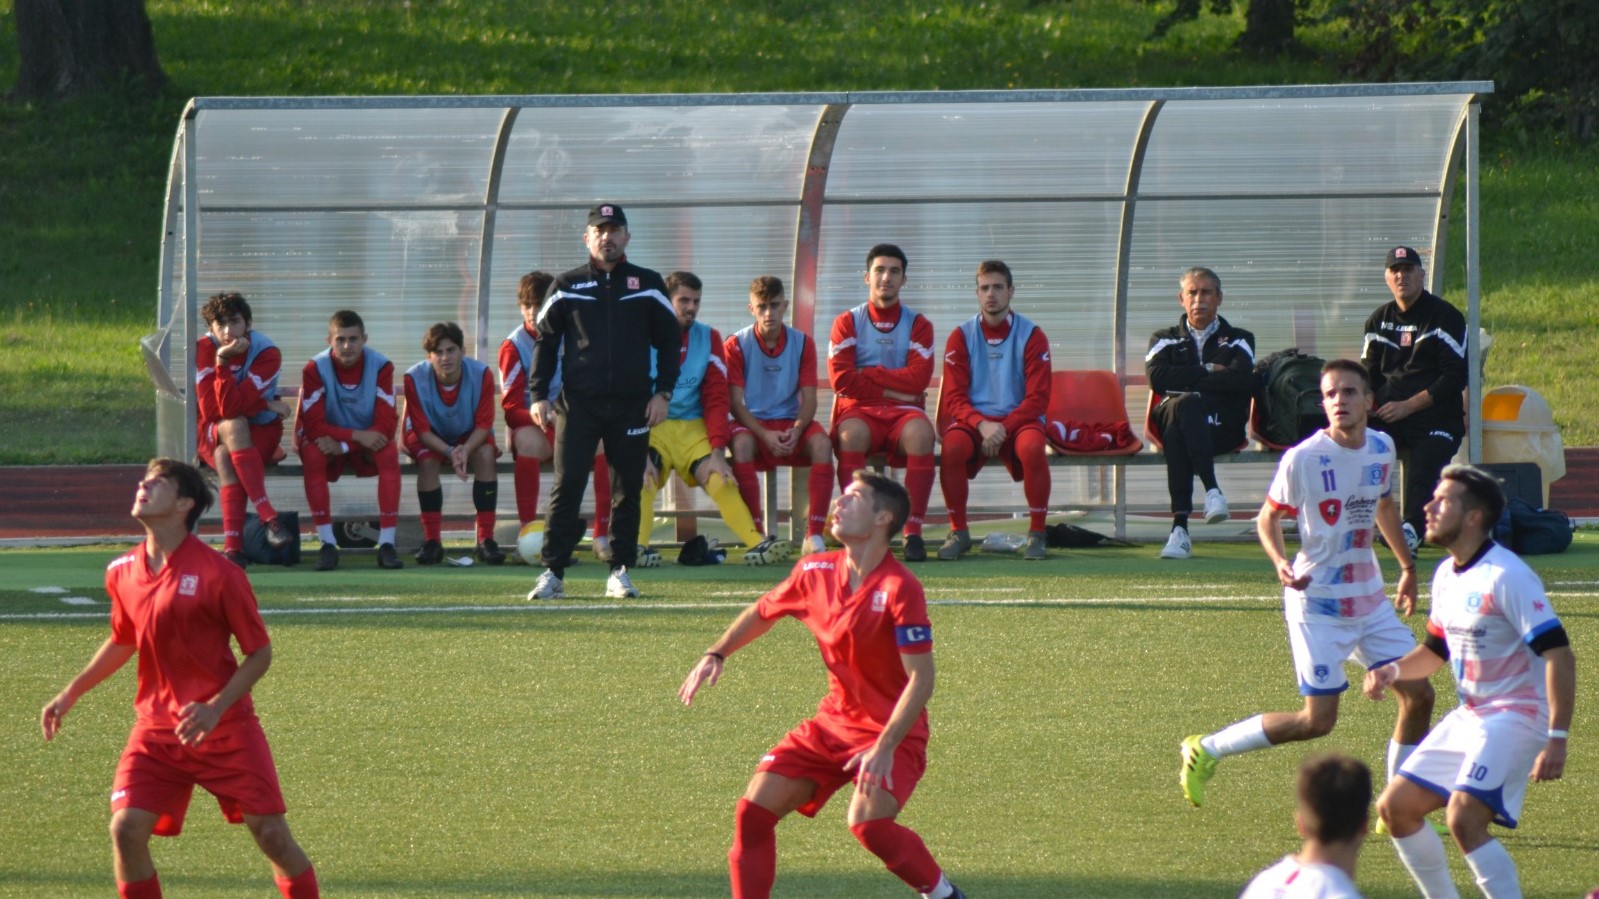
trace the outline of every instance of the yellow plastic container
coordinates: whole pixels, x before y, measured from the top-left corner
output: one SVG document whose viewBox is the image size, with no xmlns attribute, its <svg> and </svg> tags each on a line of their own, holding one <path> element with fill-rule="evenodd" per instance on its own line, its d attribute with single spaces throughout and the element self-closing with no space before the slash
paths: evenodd
<svg viewBox="0 0 1599 899">
<path fill-rule="evenodd" d="M 1550 484 L 1565 475 L 1564 449 L 1560 434 L 1547 401 L 1535 391 L 1525 386 L 1511 385 L 1494 388 L 1484 396 L 1481 406 L 1483 436 L 1482 461 L 1486 463 L 1530 462 L 1539 465 L 1542 476 L 1544 506 L 1548 504 Z"/>
</svg>

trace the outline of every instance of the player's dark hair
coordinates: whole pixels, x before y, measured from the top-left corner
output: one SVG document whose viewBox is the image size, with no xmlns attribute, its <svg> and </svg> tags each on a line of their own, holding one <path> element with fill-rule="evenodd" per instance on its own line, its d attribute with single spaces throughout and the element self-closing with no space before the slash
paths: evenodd
<svg viewBox="0 0 1599 899">
<path fill-rule="evenodd" d="M 200 311 L 204 320 L 208 325 L 219 320 L 224 321 L 231 318 L 236 314 L 242 316 L 247 325 L 253 322 L 251 307 L 243 295 L 236 292 L 223 292 L 211 296 L 202 307 Z"/>
<path fill-rule="evenodd" d="M 975 277 L 979 282 L 984 274 L 1000 274 L 1004 277 L 1007 287 L 1013 287 L 1012 273 L 1007 264 L 1000 260 L 984 260 L 977 266 Z"/>
<path fill-rule="evenodd" d="M 1461 485 L 1465 494 L 1464 504 L 1469 508 L 1483 511 L 1482 527 L 1485 532 L 1491 533 L 1502 514 L 1506 504 L 1505 494 L 1499 481 L 1487 472 L 1472 465 L 1454 464 L 1444 468 L 1440 475 L 1440 481 L 1446 480 L 1455 481 Z"/>
<path fill-rule="evenodd" d="M 1216 272 L 1208 267 L 1194 266 L 1187 269 L 1180 275 L 1178 288 L 1182 289 L 1184 284 L 1188 281 L 1195 278 L 1203 278 L 1210 281 L 1218 293 L 1222 292 L 1221 280 Z"/>
<path fill-rule="evenodd" d="M 896 245 L 885 243 L 873 246 L 867 253 L 865 263 L 868 272 L 874 259 L 885 256 L 896 258 L 901 262 L 902 270 L 908 271 L 908 260 L 903 250 Z"/>
<path fill-rule="evenodd" d="M 1372 779 L 1370 769 L 1362 762 L 1344 754 L 1331 753 L 1307 758 L 1300 766 L 1297 778 L 1298 811 L 1305 835 L 1322 843 L 1346 842 L 1364 833 L 1367 827 L 1372 796 Z"/>
<path fill-rule="evenodd" d="M 422 343 L 424 351 L 431 354 L 436 350 L 440 342 L 447 339 L 452 341 L 465 352 L 464 335 L 459 325 L 453 322 L 438 322 L 428 328 Z"/>
<path fill-rule="evenodd" d="M 518 296 L 519 306 L 523 308 L 536 308 L 540 306 L 545 298 L 555 277 L 538 269 L 524 274 L 519 281 Z"/>
<path fill-rule="evenodd" d="M 1358 377 L 1363 387 L 1363 391 L 1368 394 L 1373 393 L 1369 374 L 1365 368 L 1360 362 L 1345 358 L 1336 358 L 1326 362 L 1321 369 L 1321 376 L 1336 372 L 1345 372 L 1354 374 Z"/>
<path fill-rule="evenodd" d="M 899 533 L 908 517 L 910 509 L 910 503 L 908 494 L 902 485 L 886 476 L 862 469 L 856 471 L 853 480 L 872 490 L 872 505 L 874 512 L 888 511 L 892 516 L 888 532 L 891 537 Z"/>
<path fill-rule="evenodd" d="M 685 287 L 691 290 L 698 291 L 703 291 L 703 284 L 700 278 L 691 272 L 683 271 L 675 271 L 668 274 L 665 279 L 669 298 L 674 296 L 679 287 Z"/>
<path fill-rule="evenodd" d="M 146 477 L 158 477 L 172 481 L 179 497 L 194 500 L 186 519 L 186 527 L 192 532 L 202 516 L 212 505 L 213 497 L 209 485 L 198 469 L 193 466 L 171 458 L 161 457 L 150 460 L 147 466 Z"/>
<path fill-rule="evenodd" d="M 784 297 L 784 286 L 782 280 L 772 275 L 763 275 L 755 278 L 750 284 L 749 291 L 751 298 L 760 301 L 768 301 Z"/>
<path fill-rule="evenodd" d="M 330 319 L 329 323 L 331 328 L 337 330 L 353 327 L 359 328 L 365 333 L 364 321 L 358 313 L 352 310 L 342 309 L 335 312 Z"/>
</svg>

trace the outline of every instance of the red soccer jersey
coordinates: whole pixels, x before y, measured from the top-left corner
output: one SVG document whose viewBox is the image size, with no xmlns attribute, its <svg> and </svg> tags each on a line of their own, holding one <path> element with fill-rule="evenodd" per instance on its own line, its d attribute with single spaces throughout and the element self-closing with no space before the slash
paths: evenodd
<svg viewBox="0 0 1599 899">
<path fill-rule="evenodd" d="M 738 336 L 734 334 L 726 339 L 723 344 L 725 360 L 728 367 L 728 386 L 746 387 L 747 363 Z M 818 387 L 817 364 L 814 341 L 809 341 L 811 351 L 801 354 L 797 388 Z M 770 358 L 776 358 L 782 355 L 787 346 L 789 335 L 785 327 L 775 349 L 768 349 L 757 336 L 756 342 L 763 354 Z"/>
<path fill-rule="evenodd" d="M 805 556 L 786 578 L 758 601 L 758 614 L 767 621 L 789 614 L 802 622 L 814 635 L 829 673 L 830 691 L 818 706 L 817 718 L 828 728 L 865 741 L 877 738 L 887 724 L 909 680 L 900 655 L 931 652 L 932 639 L 922 584 L 900 561 L 889 555 L 863 579 L 859 589 L 851 595 L 845 550 Z M 925 709 L 906 738 L 925 741 L 929 732 Z"/>
<path fill-rule="evenodd" d="M 911 395 L 921 394 L 928 389 L 932 375 L 935 332 L 930 321 L 918 312 L 913 314 L 905 367 L 892 369 L 875 366 L 859 367 L 856 343 L 864 335 L 857 335 L 854 310 L 846 310 L 835 319 L 831 328 L 828 366 L 831 385 L 836 395 L 834 421 L 838 421 L 840 412 L 859 406 L 901 406 L 905 402 L 884 398 L 884 389 Z M 907 310 L 901 302 L 886 312 L 867 304 L 868 318 L 876 325 L 893 326 Z"/>
<path fill-rule="evenodd" d="M 117 644 L 136 646 L 138 658 L 136 708 L 139 726 L 178 741 L 174 732 L 182 707 L 192 701 L 208 701 L 220 692 L 239 667 L 229 642 L 231 636 L 245 655 L 251 655 L 271 642 L 258 610 L 256 598 L 243 570 L 191 534 L 168 558 L 160 573 L 150 574 L 144 544 L 113 561 L 107 568 L 106 587 L 112 603 L 112 638 Z M 251 696 L 245 695 L 222 714 L 217 730 L 255 717 Z"/>
<path fill-rule="evenodd" d="M 481 429 L 493 434 L 495 423 L 495 398 L 494 371 L 486 366 L 483 370 L 477 406 L 474 411 L 473 429 Z M 418 436 L 436 430 L 428 418 L 413 378 L 408 373 L 404 377 L 404 388 L 407 401 L 406 408 L 406 421 L 407 431 Z M 438 386 L 438 391 L 444 403 L 452 406 L 459 400 L 462 381 L 458 381 L 453 387 Z M 470 430 L 453 441 L 444 441 L 453 445 L 461 443 L 470 435 Z M 469 375 L 463 371 L 463 379 Z"/>
<path fill-rule="evenodd" d="M 1035 327 L 1023 349 L 1023 369 L 1026 386 L 1023 401 L 1000 421 L 1010 434 L 1025 424 L 1037 421 L 1046 413 L 1051 394 L 1052 376 L 1049 354 L 1049 342 L 1041 328 Z M 991 419 L 974 408 L 971 392 L 971 361 L 965 331 L 958 326 L 950 334 L 946 342 L 941 390 L 941 399 L 950 420 L 975 429 L 980 423 Z M 992 328 L 983 320 L 979 324 L 985 339 L 996 342 L 1003 341 L 1010 333 L 1015 320 L 1009 316 L 998 328 Z"/>
<path fill-rule="evenodd" d="M 345 444 L 351 444 L 354 429 L 340 427 L 327 420 L 326 409 L 334 386 L 323 384 L 320 370 L 314 359 L 306 363 L 302 372 L 299 410 L 296 419 L 296 446 L 326 436 Z M 385 361 L 376 376 L 373 421 L 369 429 L 393 439 L 398 419 L 395 404 L 392 362 Z M 349 370 L 333 365 L 335 376 L 342 386 L 353 388 L 361 383 L 366 362 L 365 357 Z M 351 447 L 359 452 L 360 447 Z"/>
<path fill-rule="evenodd" d="M 233 418 L 254 416 L 265 410 L 268 402 L 277 396 L 266 396 L 266 386 L 278 377 L 281 365 L 281 351 L 275 346 L 262 350 L 251 365 L 248 376 L 239 381 L 237 375 L 244 362 L 244 357 L 236 357 L 230 362 L 219 366 L 217 362 L 217 344 L 209 335 L 196 341 L 194 354 L 197 370 L 198 425 L 202 431 L 206 425 Z"/>
</svg>

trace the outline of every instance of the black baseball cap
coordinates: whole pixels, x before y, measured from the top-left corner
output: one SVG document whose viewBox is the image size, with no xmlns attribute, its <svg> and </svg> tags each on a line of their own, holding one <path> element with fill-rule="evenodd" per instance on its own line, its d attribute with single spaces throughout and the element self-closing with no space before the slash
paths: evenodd
<svg viewBox="0 0 1599 899">
<path fill-rule="evenodd" d="M 1389 250 L 1386 257 L 1385 269 L 1401 265 L 1422 266 L 1421 256 L 1412 247 L 1398 246 Z"/>
<path fill-rule="evenodd" d="M 627 219 L 624 211 L 621 206 L 610 203 L 600 203 L 592 208 L 588 214 L 587 225 L 591 227 L 606 223 L 614 223 L 626 227 Z"/>
</svg>

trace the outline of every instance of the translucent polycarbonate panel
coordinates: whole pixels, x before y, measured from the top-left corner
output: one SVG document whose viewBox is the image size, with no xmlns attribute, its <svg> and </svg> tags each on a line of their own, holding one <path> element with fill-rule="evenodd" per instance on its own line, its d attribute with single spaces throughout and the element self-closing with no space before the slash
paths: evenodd
<svg viewBox="0 0 1599 899">
<path fill-rule="evenodd" d="M 901 301 L 929 318 L 935 328 L 935 376 L 940 371 L 945 339 L 955 327 L 978 312 L 974 277 L 979 261 L 999 258 L 1011 268 L 1015 284 L 1014 309 L 1032 319 L 1050 338 L 1054 365 L 1064 368 L 1110 368 L 1116 249 L 1121 204 L 1112 203 L 902 204 L 830 204 L 824 209 L 818 282 L 817 337 L 824 345 L 835 316 L 867 300 L 865 253 L 877 243 L 896 243 L 910 259 Z"/>
<path fill-rule="evenodd" d="M 797 213 L 793 207 L 691 207 L 629 211 L 630 241 L 626 251 L 629 260 L 665 275 L 674 270 L 690 271 L 700 277 L 704 287 L 699 319 L 718 329 L 724 338 L 752 322 L 747 310 L 749 282 L 758 275 L 773 274 L 792 285 L 794 230 Z M 520 321 L 516 293 L 520 276 L 537 268 L 555 276 L 585 263 L 587 254 L 580 239 L 585 218 L 582 211 L 514 210 L 499 212 L 495 233 L 490 324 L 494 352 Z"/>
<path fill-rule="evenodd" d="M 199 111 L 197 125 L 201 207 L 230 206 L 268 207 L 459 204 L 482 204 L 503 109 L 359 110 L 275 110 Z"/>
<path fill-rule="evenodd" d="M 1142 372 L 1142 355 L 1152 331 L 1177 324 L 1182 314 L 1177 297 L 1179 275 L 1192 265 L 1213 268 L 1222 281 L 1223 299 L 1220 314 L 1233 324 L 1256 334 L 1259 355 L 1292 346 L 1326 357 L 1359 355 L 1363 320 L 1390 297 L 1383 280 L 1383 261 L 1388 248 L 1402 244 L 1428 249 L 1435 207 L 1428 199 L 1278 200 L 1268 204 L 1258 200 L 1143 201 L 1138 204 L 1133 237 L 1128 299 L 1129 370 Z"/>
<path fill-rule="evenodd" d="M 627 207 L 630 202 L 716 203 L 797 199 L 820 109 L 815 106 L 751 106 L 568 108 L 524 108 L 519 113 L 507 152 L 501 199 L 505 203 L 577 203 L 585 208 L 603 197 Z"/>
<path fill-rule="evenodd" d="M 326 323 L 335 310 L 352 309 L 362 315 L 371 347 L 391 358 L 398 373 L 424 357 L 420 342 L 427 327 L 438 321 L 455 321 L 463 328 L 468 354 L 473 352 L 476 334 L 477 278 L 480 216 L 421 210 L 410 213 L 203 213 L 199 298 L 223 290 L 240 291 L 251 302 L 254 326 L 272 337 L 284 354 L 284 387 L 298 387 L 303 364 L 326 347 Z"/>
<path fill-rule="evenodd" d="M 1259 195 L 1327 192 L 1438 191 L 1443 183 L 1446 163 L 1468 96 L 1425 97 L 1223 100 L 1165 104 L 1155 123 L 1140 181 L 1140 194 L 1242 194 Z"/>
<path fill-rule="evenodd" d="M 1023 197 L 1122 194 L 1125 189 L 1128 166 L 1147 102 L 1109 102 L 1105 103 L 990 103 L 853 106 L 845 116 L 836 141 L 827 187 L 829 199 L 902 199 L 920 197 Z"/>
</svg>

